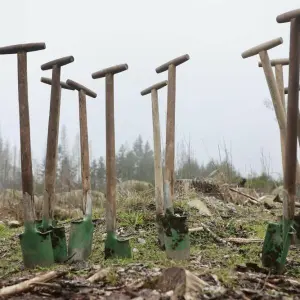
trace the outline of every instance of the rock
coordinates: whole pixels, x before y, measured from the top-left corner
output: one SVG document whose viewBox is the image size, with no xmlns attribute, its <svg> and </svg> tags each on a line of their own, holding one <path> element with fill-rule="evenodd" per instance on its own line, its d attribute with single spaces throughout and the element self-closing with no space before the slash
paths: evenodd
<svg viewBox="0 0 300 300">
<path fill-rule="evenodd" d="M 171 290 L 165 293 L 166 298 L 167 297 L 172 297 L 174 293 L 174 292 L 175 291 Z"/>
<path fill-rule="evenodd" d="M 156 273 L 161 271 L 161 269 L 157 267 L 153 268 L 152 271 Z"/>
<path fill-rule="evenodd" d="M 128 300 L 132 299 L 131 297 L 122 293 L 114 293 L 106 291 L 106 294 L 105 292 L 106 298 L 104 299 L 111 300 Z M 90 298 L 93 299 L 97 299 L 95 298 Z M 135 297 L 134 299 L 136 299 Z"/>
<path fill-rule="evenodd" d="M 125 268 L 119 268 L 117 271 L 117 273 L 124 273 L 125 272 Z"/>
<path fill-rule="evenodd" d="M 189 206 L 198 210 L 201 215 L 208 216 L 212 216 L 211 212 L 210 211 L 206 205 L 202 200 L 198 199 L 195 199 L 188 202 L 188 204 Z"/>
<path fill-rule="evenodd" d="M 139 292 L 139 294 L 142 299 L 153 300 L 160 300 L 161 296 L 160 298 L 160 293 L 158 291 L 149 289 L 144 289 Z"/>
<path fill-rule="evenodd" d="M 11 228 L 18 228 L 22 226 L 19 221 L 13 220 L 14 221 L 9 221 L 8 223 L 8 227 Z"/>
<path fill-rule="evenodd" d="M 143 244 L 147 243 L 146 242 L 146 240 L 141 238 L 138 238 L 138 243 Z"/>
<path fill-rule="evenodd" d="M 261 197 L 260 196 L 259 201 L 263 203 L 265 208 L 270 209 L 275 208 L 276 206 L 275 202 L 274 201 L 277 197 L 278 195 L 265 195 Z"/>
</svg>

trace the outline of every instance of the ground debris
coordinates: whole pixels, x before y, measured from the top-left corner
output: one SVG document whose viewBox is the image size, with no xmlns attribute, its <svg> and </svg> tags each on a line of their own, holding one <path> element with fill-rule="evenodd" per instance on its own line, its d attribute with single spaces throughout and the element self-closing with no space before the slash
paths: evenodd
<svg viewBox="0 0 300 300">
<path fill-rule="evenodd" d="M 187 261 L 175 261 L 167 259 L 165 252 L 157 247 L 157 230 L 155 224 L 155 203 L 152 196 L 145 200 L 145 196 L 130 198 L 124 196 L 118 203 L 118 233 L 124 235 L 132 234 L 130 242 L 132 251 L 132 259 L 118 259 L 104 260 L 105 224 L 104 209 L 95 208 L 93 218 L 95 226 L 92 256 L 85 262 L 51 266 L 51 270 L 60 271 L 68 271 L 65 275 L 45 283 L 34 284 L 25 292 L 13 295 L 11 299 L 127 299 L 137 299 L 164 300 L 185 299 L 181 296 L 187 291 L 185 282 L 177 289 L 174 285 L 160 291 L 159 284 L 162 274 L 171 268 L 180 269 L 178 279 L 182 271 L 185 279 L 191 273 L 196 283 L 191 289 L 197 290 L 191 299 L 294 299 L 300 298 L 300 248 L 295 245 L 290 247 L 285 276 L 270 275 L 269 270 L 261 266 L 261 250 L 268 222 L 276 221 L 276 216 L 282 214 L 282 205 L 276 202 L 276 207 L 267 210 L 265 205 L 252 205 L 245 196 L 228 190 L 232 187 L 256 199 L 261 199 L 254 189 L 237 187 L 211 178 L 208 181 L 218 187 L 223 196 L 223 200 L 215 193 L 204 189 L 200 192 L 177 196 L 174 205 L 175 209 L 188 212 L 188 221 L 191 243 L 191 259 Z M 21 283 L 38 275 L 42 269 L 26 270 L 23 265 L 18 235 L 24 228 L 9 228 L 6 222 L 0 226 L 0 288 Z M 211 215 L 190 207 L 187 203 L 198 198 L 207 208 Z M 71 220 L 59 224 L 64 226 L 68 235 Z M 154 210 L 147 209 L 150 205 L 154 206 Z M 198 280 L 202 283 L 197 291 Z M 100 276 L 94 281 L 93 276 Z"/>
</svg>

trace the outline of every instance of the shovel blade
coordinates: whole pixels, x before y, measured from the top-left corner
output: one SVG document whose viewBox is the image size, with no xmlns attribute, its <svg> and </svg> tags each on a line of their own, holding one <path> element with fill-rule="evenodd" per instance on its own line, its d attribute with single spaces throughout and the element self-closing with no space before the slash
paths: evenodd
<svg viewBox="0 0 300 300">
<path fill-rule="evenodd" d="M 40 220 L 35 220 L 35 224 L 37 229 L 39 230 L 42 226 L 43 220 L 42 219 Z M 52 226 L 57 226 L 57 221 L 56 220 L 52 220 Z"/>
<path fill-rule="evenodd" d="M 112 258 L 131 258 L 132 256 L 131 249 L 129 241 L 129 239 L 118 239 L 115 233 L 113 232 L 109 232 L 108 234 L 107 232 L 107 237 L 105 243 L 105 259 Z"/>
<path fill-rule="evenodd" d="M 46 232 L 42 233 L 37 231 L 34 225 L 30 226 L 27 225 L 25 228 L 25 232 L 19 235 L 22 253 L 24 265 L 27 268 L 34 268 L 38 266 L 44 267 L 48 267 L 54 263 L 54 257 L 53 252 L 50 232 Z"/>
<path fill-rule="evenodd" d="M 57 222 L 53 220 L 51 220 L 51 225 L 44 227 L 46 225 L 43 225 L 43 221 L 37 220 L 39 221 L 35 221 L 35 223 L 38 229 L 42 232 L 50 232 L 51 239 L 53 251 L 54 259 L 55 262 L 60 263 L 64 262 L 67 258 L 67 245 L 65 231 L 64 227 L 54 227 L 54 223 L 56 226 Z"/>
<path fill-rule="evenodd" d="M 187 223 L 187 216 L 176 216 L 172 214 L 166 214 L 164 222 L 164 232 L 165 230 L 164 240 L 166 252 L 167 257 L 171 259 L 178 260 L 188 260 L 190 257 L 190 241 L 188 228 Z"/>
<path fill-rule="evenodd" d="M 300 215 L 295 215 L 294 220 L 294 227 L 296 232 L 295 237 L 295 243 L 294 243 L 297 248 L 299 248 L 300 246 Z"/>
<path fill-rule="evenodd" d="M 70 235 L 68 249 L 69 257 L 72 257 L 70 261 L 83 261 L 87 259 L 91 254 L 92 250 L 92 246 L 94 226 L 90 217 L 77 221 L 73 221 L 71 224 Z"/>
<path fill-rule="evenodd" d="M 284 220 L 279 223 L 269 223 L 267 229 L 263 246 L 262 253 L 262 262 L 263 266 L 269 268 L 277 273 L 281 274 L 283 272 L 286 260 L 291 242 L 291 236 L 290 232 L 292 223 L 291 221 Z"/>
<path fill-rule="evenodd" d="M 159 249 L 164 251 L 165 249 L 164 233 L 163 222 L 163 216 L 159 215 L 158 215 L 156 217 L 156 222 L 158 237 L 158 243 Z"/>
<path fill-rule="evenodd" d="M 52 227 L 51 234 L 51 238 L 53 250 L 54 258 L 55 262 L 60 263 L 64 262 L 67 258 L 67 247 L 66 236 L 64 227 Z"/>
</svg>

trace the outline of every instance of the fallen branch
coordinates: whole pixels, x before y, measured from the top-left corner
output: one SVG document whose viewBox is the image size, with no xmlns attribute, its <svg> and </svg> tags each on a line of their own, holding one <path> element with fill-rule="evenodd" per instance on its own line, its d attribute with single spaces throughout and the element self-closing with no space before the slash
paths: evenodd
<svg viewBox="0 0 300 300">
<path fill-rule="evenodd" d="M 32 288 L 33 288 L 33 284 L 45 282 L 47 282 L 58 277 L 59 277 L 66 273 L 64 272 L 51 271 L 47 273 L 42 275 L 37 276 L 33 278 L 17 284 L 11 286 L 5 287 L 3 287 L 0 291 L 0 297 L 5 297 L 13 295 L 27 291 Z"/>
<path fill-rule="evenodd" d="M 233 188 L 229 188 L 229 190 L 239 194 L 243 196 L 248 198 L 251 203 L 255 204 L 259 204 L 258 198 L 257 200 L 255 197 L 254 197 L 250 195 L 244 193 L 240 191 Z"/>
<path fill-rule="evenodd" d="M 227 241 L 221 238 L 212 231 L 208 226 L 203 223 L 201 223 L 201 226 L 214 237 L 217 241 L 226 245 L 230 245 L 231 244 Z"/>
<path fill-rule="evenodd" d="M 39 282 L 36 282 L 29 284 L 33 286 L 47 287 L 53 289 L 61 289 L 61 285 L 54 283 Z"/>
<path fill-rule="evenodd" d="M 272 278 L 268 280 L 271 283 L 275 285 L 277 285 L 283 283 L 287 283 L 293 286 L 295 286 L 299 288 L 300 287 L 300 283 L 299 281 L 287 278 L 282 278 L 283 277 L 279 278 Z"/>
<path fill-rule="evenodd" d="M 231 237 L 233 238 L 226 238 L 226 241 L 231 242 L 238 244 L 244 244 L 257 243 L 261 243 L 265 240 L 261 239 L 253 239 L 241 238 L 237 238 Z"/>
<path fill-rule="evenodd" d="M 252 277 L 248 277 L 247 279 L 259 283 L 263 285 L 263 289 L 265 287 L 267 287 L 271 289 L 277 290 L 280 289 L 278 286 L 272 284 L 267 281 L 267 277 L 265 280 L 263 280 L 259 278 Z"/>
</svg>

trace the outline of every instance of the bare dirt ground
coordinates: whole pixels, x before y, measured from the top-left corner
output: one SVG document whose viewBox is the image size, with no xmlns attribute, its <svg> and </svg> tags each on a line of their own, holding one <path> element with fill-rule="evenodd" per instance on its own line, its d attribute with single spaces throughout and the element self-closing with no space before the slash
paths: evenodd
<svg viewBox="0 0 300 300">
<path fill-rule="evenodd" d="M 152 193 L 133 193 L 119 195 L 118 204 L 118 221 L 119 234 L 131 236 L 132 259 L 123 259 L 104 260 L 105 221 L 103 208 L 99 209 L 100 205 L 94 210 L 95 225 L 93 249 L 93 253 L 88 261 L 76 264 L 66 264 L 56 265 L 48 269 L 25 270 L 22 263 L 18 234 L 23 231 L 22 227 L 13 229 L 4 224 L 0 225 L 0 288 L 18 283 L 53 270 L 58 271 L 58 277 L 44 284 L 34 285 L 26 292 L 13 295 L 10 299 L 144 299 L 152 300 L 161 299 L 300 299 L 300 249 L 292 245 L 289 253 L 285 273 L 281 275 L 275 275 L 261 266 L 261 250 L 267 224 L 281 215 L 281 203 L 262 202 L 256 205 L 248 201 L 247 197 L 240 196 L 239 200 L 233 191 L 231 201 L 222 200 L 208 193 L 190 192 L 188 194 L 180 195 L 176 201 L 176 209 L 189 211 L 189 229 L 196 229 L 190 232 L 191 246 L 191 257 L 189 261 L 176 262 L 167 259 L 164 251 L 159 250 L 156 243 L 155 214 L 155 207 Z M 200 286 L 194 287 L 196 294 L 182 275 L 187 270 L 201 280 Z M 98 281 L 91 283 L 87 279 L 101 269 L 102 273 Z M 193 208 L 187 203 L 197 199 L 207 207 Z M 60 221 L 69 232 L 70 219 Z"/>
</svg>

